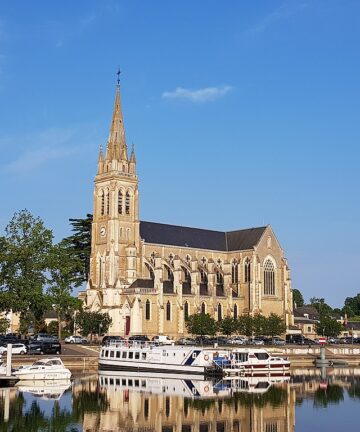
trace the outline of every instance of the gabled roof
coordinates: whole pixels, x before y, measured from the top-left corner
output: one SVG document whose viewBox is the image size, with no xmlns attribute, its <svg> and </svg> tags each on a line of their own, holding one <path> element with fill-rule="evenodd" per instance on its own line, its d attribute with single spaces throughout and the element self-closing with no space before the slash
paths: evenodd
<svg viewBox="0 0 360 432">
<path fill-rule="evenodd" d="M 312 306 L 302 306 L 295 309 L 294 310 L 294 317 L 305 317 L 306 314 L 310 320 L 318 320 L 320 319 L 320 315 L 316 308 Z"/>
<path fill-rule="evenodd" d="M 256 246 L 267 227 L 259 227 L 228 232 L 216 231 L 189 227 L 142 221 L 140 223 L 140 237 L 147 243 L 185 247 L 200 249 L 222 251 L 228 251 L 248 250 Z"/>
</svg>

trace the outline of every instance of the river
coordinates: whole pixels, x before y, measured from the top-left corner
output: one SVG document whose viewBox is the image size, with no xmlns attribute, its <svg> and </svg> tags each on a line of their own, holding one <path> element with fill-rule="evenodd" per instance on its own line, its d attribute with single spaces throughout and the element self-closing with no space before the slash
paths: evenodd
<svg viewBox="0 0 360 432">
<path fill-rule="evenodd" d="M 74 431 L 198 432 L 298 432 L 356 430 L 360 411 L 360 369 L 345 368 L 324 370 L 308 369 L 293 370 L 290 377 L 268 378 L 244 378 L 220 381 L 155 378 L 147 378 L 140 376 L 113 376 L 79 375 L 71 382 L 48 383 L 44 384 L 20 383 L 14 388 L 0 389 L 0 431 L 32 432 L 39 431 Z"/>
</svg>

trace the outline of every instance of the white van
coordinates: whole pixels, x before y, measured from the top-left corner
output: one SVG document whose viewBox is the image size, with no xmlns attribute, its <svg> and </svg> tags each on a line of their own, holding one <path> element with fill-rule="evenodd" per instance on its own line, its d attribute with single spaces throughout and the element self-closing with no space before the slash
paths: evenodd
<svg viewBox="0 0 360 432">
<path fill-rule="evenodd" d="M 171 345 L 175 342 L 172 339 L 165 335 L 155 335 L 152 340 L 155 344 L 162 345 Z"/>
</svg>

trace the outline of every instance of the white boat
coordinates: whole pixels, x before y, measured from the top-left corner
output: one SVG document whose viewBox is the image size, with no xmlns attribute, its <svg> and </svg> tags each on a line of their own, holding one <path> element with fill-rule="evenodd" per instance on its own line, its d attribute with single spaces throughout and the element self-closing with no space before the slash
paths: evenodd
<svg viewBox="0 0 360 432">
<path fill-rule="evenodd" d="M 214 357 L 213 360 L 216 365 L 223 371 L 225 375 L 252 375 L 250 376 L 258 375 L 271 374 L 272 376 L 279 375 L 284 375 L 290 372 L 290 361 L 286 358 L 270 355 L 266 349 L 256 348 L 238 348 L 230 351 L 229 355 Z"/>
<path fill-rule="evenodd" d="M 59 400 L 65 391 L 71 387 L 71 383 L 70 379 L 66 379 L 62 380 L 55 380 L 33 381 L 19 381 L 16 386 L 20 392 L 32 394 L 34 396 L 46 400 Z"/>
<path fill-rule="evenodd" d="M 150 343 L 111 341 L 109 345 L 101 348 L 99 359 L 99 371 L 111 371 L 141 373 L 146 374 L 151 377 L 155 374 L 165 374 L 169 377 L 183 374 L 190 378 L 191 377 L 220 373 L 219 369 L 214 366 L 211 353 L 198 347 L 190 346 L 156 346 Z"/>
<path fill-rule="evenodd" d="M 56 357 L 57 358 L 49 358 L 38 360 L 31 365 L 22 367 L 21 367 L 13 373 L 20 380 L 31 380 L 35 381 L 42 380 L 58 380 L 69 379 L 71 378 L 71 374 L 70 370 L 65 367 L 61 359 Z"/>
<path fill-rule="evenodd" d="M 273 384 L 277 384 L 284 383 L 290 381 L 290 375 L 286 376 L 275 376 L 270 375 L 266 376 L 249 376 L 237 377 L 230 376 L 224 377 L 224 379 L 218 382 L 215 387 L 219 389 L 227 388 L 231 389 L 231 393 L 255 393 L 259 394 L 266 393 Z"/>
<path fill-rule="evenodd" d="M 182 397 L 197 398 L 230 397 L 232 391 L 230 386 L 224 386 L 220 388 L 216 386 L 216 382 L 210 379 L 200 380 L 202 379 L 181 379 L 178 377 L 174 378 L 154 377 L 150 378 L 141 373 L 135 375 L 131 375 L 127 373 L 115 374 L 109 375 L 101 371 L 99 374 L 99 380 L 100 386 L 108 391 L 130 390 L 134 392 L 147 393 L 154 395 L 178 396 Z"/>
</svg>

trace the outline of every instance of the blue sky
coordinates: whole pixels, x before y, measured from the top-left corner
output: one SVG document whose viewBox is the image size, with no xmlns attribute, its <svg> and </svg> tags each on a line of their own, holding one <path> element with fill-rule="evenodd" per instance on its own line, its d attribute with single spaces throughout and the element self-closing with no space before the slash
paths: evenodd
<svg viewBox="0 0 360 432">
<path fill-rule="evenodd" d="M 122 102 L 128 144 L 135 143 L 140 181 L 140 211 L 141 219 L 222 230 L 228 230 L 268 224 L 272 225 L 285 251 L 292 269 L 293 286 L 300 289 L 306 297 L 323 296 L 334 306 L 360 291 L 359 261 L 359 191 L 360 83 L 359 28 L 360 2 L 356 0 L 202 1 L 93 1 L 31 2 L 8 0 L 0 3 L 0 187 L 1 191 L 0 226 L 1 231 L 15 211 L 26 208 L 43 218 L 58 240 L 69 234 L 68 217 L 81 217 L 92 210 L 92 194 L 99 144 L 106 144 L 113 106 L 117 66 L 122 68 Z"/>
</svg>

